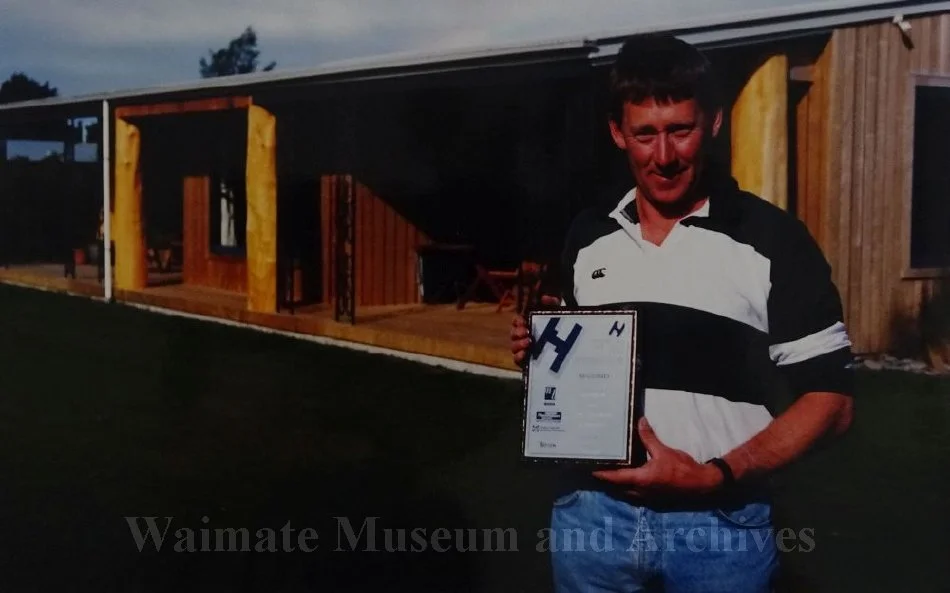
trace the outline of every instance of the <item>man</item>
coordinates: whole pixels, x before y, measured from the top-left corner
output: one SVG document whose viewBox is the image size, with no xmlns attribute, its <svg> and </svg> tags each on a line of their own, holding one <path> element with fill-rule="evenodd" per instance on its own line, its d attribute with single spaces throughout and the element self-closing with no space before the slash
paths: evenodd
<svg viewBox="0 0 950 593">
<path fill-rule="evenodd" d="M 640 467 L 584 472 L 555 500 L 552 515 L 554 581 L 558 591 L 765 592 L 774 584 L 778 553 L 764 481 L 773 473 L 849 427 L 852 416 L 851 344 L 843 323 L 841 303 L 826 261 L 805 227 L 791 215 L 738 188 L 733 179 L 712 164 L 708 149 L 722 127 L 723 114 L 710 65 L 700 52 L 671 36 L 639 36 L 626 42 L 611 73 L 609 129 L 616 146 L 624 152 L 636 187 L 604 208 L 593 208 L 576 217 L 565 243 L 562 304 L 567 307 L 633 306 L 639 310 L 645 414 L 637 429 L 648 458 Z M 522 364 L 531 341 L 523 318 L 517 317 L 510 335 L 515 362 Z M 571 533 L 576 537 L 570 550 L 555 538 Z"/>
</svg>

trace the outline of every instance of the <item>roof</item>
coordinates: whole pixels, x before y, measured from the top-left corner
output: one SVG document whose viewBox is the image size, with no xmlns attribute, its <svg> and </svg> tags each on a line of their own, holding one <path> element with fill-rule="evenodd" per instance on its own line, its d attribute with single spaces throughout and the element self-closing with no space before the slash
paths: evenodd
<svg viewBox="0 0 950 593">
<path fill-rule="evenodd" d="M 917 14 L 950 11 L 950 0 L 811 0 L 789 3 L 783 6 L 768 6 L 761 0 L 740 0 L 741 7 L 728 12 L 721 11 L 721 5 L 711 0 L 703 3 L 705 12 L 689 19 L 667 22 L 645 20 L 636 26 L 589 36 L 513 45 L 500 45 L 441 53 L 405 53 L 333 62 L 306 69 L 291 69 L 188 81 L 180 83 L 68 97 L 60 97 L 0 105 L 0 113 L 21 110 L 57 108 L 87 109 L 96 108 L 103 102 L 133 102 L 137 99 L 182 96 L 217 90 L 227 93 L 250 92 L 264 86 L 286 82 L 313 83 L 328 81 L 399 77 L 414 74 L 449 71 L 468 68 L 576 59 L 606 60 L 614 56 L 625 38 L 636 33 L 669 32 L 700 46 L 715 46 L 827 31 L 842 26 L 890 19 L 898 15 L 909 16 Z"/>
<path fill-rule="evenodd" d="M 636 29 L 627 29 L 604 33 L 594 39 L 599 48 L 599 57 L 608 58 L 616 54 L 624 38 L 634 34 L 660 31 L 672 33 L 693 44 L 704 47 L 714 47 L 831 31 L 841 27 L 902 17 L 950 11 L 950 1 L 940 0 L 895 1 L 891 0 L 810 0 L 802 2 L 791 2 L 783 6 L 761 7 L 761 0 L 748 0 L 746 9 L 732 12 L 697 16 L 690 20 L 665 23 L 651 23 Z"/>
<path fill-rule="evenodd" d="M 278 70 L 204 79 L 138 89 L 99 93 L 70 97 L 58 97 L 0 105 L 0 112 L 19 109 L 92 105 L 97 106 L 103 101 L 123 101 L 138 98 L 178 95 L 218 89 L 233 92 L 250 92 L 263 86 L 286 82 L 306 83 L 327 80 L 354 80 L 477 67 L 489 64 L 494 65 L 585 58 L 596 49 L 587 39 L 578 38 L 524 44 L 470 49 L 445 53 L 393 53 L 380 56 L 331 62 L 313 68 Z"/>
</svg>

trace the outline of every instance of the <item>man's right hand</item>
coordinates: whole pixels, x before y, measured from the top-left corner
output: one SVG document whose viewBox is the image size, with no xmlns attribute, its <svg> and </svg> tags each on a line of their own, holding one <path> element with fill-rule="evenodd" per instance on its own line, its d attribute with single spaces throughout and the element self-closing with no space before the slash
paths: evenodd
<svg viewBox="0 0 950 593">
<path fill-rule="evenodd" d="M 521 315 L 516 315 L 513 320 L 510 334 L 511 344 L 511 349 L 514 363 L 518 366 L 523 366 L 527 352 L 531 344 L 531 336 L 524 317 Z M 560 299 L 553 296 L 541 296 L 541 307 L 547 309 L 554 309 L 560 305 Z"/>
</svg>

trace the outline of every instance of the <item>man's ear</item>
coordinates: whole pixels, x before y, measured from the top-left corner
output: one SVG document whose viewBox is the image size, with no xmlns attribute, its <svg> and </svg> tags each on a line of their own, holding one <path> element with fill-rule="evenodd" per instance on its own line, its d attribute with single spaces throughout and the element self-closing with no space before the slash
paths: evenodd
<svg viewBox="0 0 950 593">
<path fill-rule="evenodd" d="M 611 136 L 615 144 L 619 149 L 624 150 L 626 149 L 626 140 L 620 129 L 620 125 L 615 121 L 613 117 L 610 117 L 608 121 Z"/>
<path fill-rule="evenodd" d="M 723 121 L 723 112 L 722 108 L 717 109 L 717 110 L 713 120 L 711 130 L 713 138 L 717 137 L 721 129 Z"/>
</svg>

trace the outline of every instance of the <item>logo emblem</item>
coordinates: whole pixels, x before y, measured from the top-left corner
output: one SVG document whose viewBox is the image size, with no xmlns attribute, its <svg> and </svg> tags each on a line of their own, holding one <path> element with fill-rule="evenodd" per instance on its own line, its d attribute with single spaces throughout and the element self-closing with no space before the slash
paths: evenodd
<svg viewBox="0 0 950 593">
<path fill-rule="evenodd" d="M 594 270 L 591 276 L 592 279 L 600 279 L 605 277 L 606 273 L 606 268 L 601 268 Z"/>
<path fill-rule="evenodd" d="M 616 320 L 613 325 L 609 331 L 609 335 L 615 335 L 618 337 L 620 337 L 625 329 L 625 324 L 621 325 Z"/>
<path fill-rule="evenodd" d="M 560 317 L 553 317 L 548 322 L 536 343 L 533 358 L 537 360 L 547 344 L 551 344 L 554 348 L 557 355 L 555 359 L 551 365 L 550 370 L 556 373 L 560 370 L 565 358 L 573 347 L 582 330 L 582 326 L 575 323 L 569 335 L 565 338 L 561 338 L 557 331 L 557 327 L 560 321 Z"/>
</svg>

